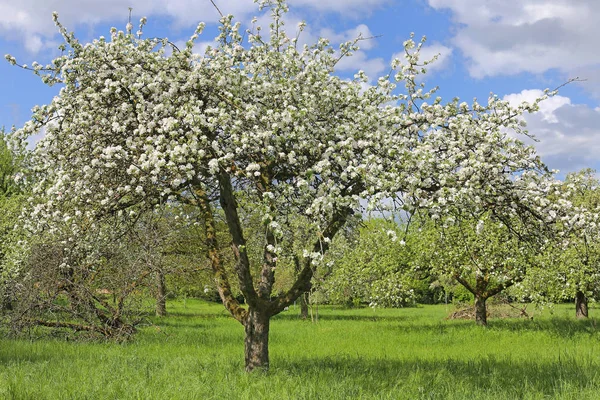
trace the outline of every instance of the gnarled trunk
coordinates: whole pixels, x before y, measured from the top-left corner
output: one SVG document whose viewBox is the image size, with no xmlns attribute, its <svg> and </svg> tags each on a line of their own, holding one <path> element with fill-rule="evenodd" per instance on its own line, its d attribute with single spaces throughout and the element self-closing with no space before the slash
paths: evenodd
<svg viewBox="0 0 600 400">
<path fill-rule="evenodd" d="M 475 318 L 477 324 L 483 326 L 487 326 L 487 315 L 486 302 L 487 298 L 479 295 L 475 295 Z"/>
<path fill-rule="evenodd" d="M 575 300 L 576 310 L 576 317 L 579 318 L 587 318 L 588 316 L 588 300 L 584 293 L 583 292 L 578 290 L 576 294 Z"/>
<path fill-rule="evenodd" d="M 268 345 L 269 333 L 270 317 L 267 313 L 259 311 L 251 307 L 248 311 L 247 315 L 243 323 L 245 328 L 245 369 L 249 372 L 257 369 L 264 370 L 268 370 L 269 366 L 269 354 Z"/>
</svg>

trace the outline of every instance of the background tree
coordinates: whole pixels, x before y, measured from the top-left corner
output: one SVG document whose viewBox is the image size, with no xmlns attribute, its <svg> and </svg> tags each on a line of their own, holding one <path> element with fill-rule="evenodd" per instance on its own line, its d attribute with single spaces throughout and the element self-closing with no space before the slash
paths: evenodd
<svg viewBox="0 0 600 400">
<path fill-rule="evenodd" d="M 517 236 L 502 222 L 495 219 L 488 214 L 478 216 L 477 223 L 471 220 L 456 222 L 452 224 L 429 224 L 428 236 L 422 235 L 421 239 L 429 242 L 431 250 L 425 254 L 426 263 L 436 273 L 443 277 L 453 279 L 474 295 L 475 322 L 480 325 L 487 325 L 487 311 L 486 302 L 489 298 L 502 292 L 524 279 L 535 264 L 537 255 L 540 250 Z"/>
<path fill-rule="evenodd" d="M 570 237 L 567 251 L 562 253 L 561 262 L 565 274 L 568 278 L 565 286 L 575 290 L 575 301 L 576 317 L 581 318 L 588 318 L 588 299 L 598 299 L 599 294 L 598 283 L 600 283 L 600 240 L 596 221 L 590 221 L 587 225 Z M 576 173 L 568 174 L 565 181 L 569 191 L 572 195 L 571 200 L 576 207 L 582 208 L 596 215 L 600 209 L 600 184 L 596 176 L 596 171 L 589 169 L 585 169 Z"/>
<path fill-rule="evenodd" d="M 18 267 L 11 265 L 10 253 L 16 251 L 18 243 L 23 237 L 23 232 L 15 228 L 22 209 L 26 203 L 27 191 L 27 182 L 25 178 L 27 174 L 27 152 L 19 143 L 14 141 L 12 136 L 2 128 L 0 132 L 0 311 L 11 309 L 14 296 L 12 283 Z"/>
<path fill-rule="evenodd" d="M 168 281 L 188 280 L 187 285 L 193 285 L 196 289 L 195 296 L 205 292 L 205 287 L 209 286 L 208 292 L 214 293 L 214 284 L 206 276 L 210 269 L 206 255 L 203 236 L 199 227 L 201 222 L 195 209 L 177 203 L 165 204 L 155 208 L 153 212 L 148 212 L 141 216 L 131 228 L 128 233 L 128 242 L 138 251 L 145 254 L 146 262 L 155 282 L 151 287 L 152 294 L 156 301 L 155 311 L 158 317 L 167 315 L 166 300 L 173 288 L 168 287 Z"/>
<path fill-rule="evenodd" d="M 25 235 L 17 250 L 11 253 L 10 262 L 19 266 L 14 293 L 14 308 L 10 315 L 12 326 L 17 332 L 33 326 L 49 327 L 119 339 L 126 338 L 135 332 L 137 324 L 143 320 L 146 302 L 143 290 L 153 282 L 151 278 L 154 271 L 151 258 L 154 254 L 131 239 L 129 228 L 135 224 L 137 217 L 128 221 L 119 216 L 97 222 L 87 221 L 87 226 L 79 227 L 77 239 L 73 238 L 72 223 L 54 224 L 52 230 L 36 231 L 35 235 Z"/>
<path fill-rule="evenodd" d="M 600 192 L 599 183 L 594 170 L 590 169 L 585 169 L 578 172 L 568 174 L 561 188 L 565 200 L 576 211 L 570 218 L 562 221 L 563 229 L 561 236 L 550 242 L 546 252 L 540 258 L 540 267 L 518 287 L 515 293 L 520 296 L 530 299 L 538 303 L 574 301 L 577 318 L 588 318 L 588 300 L 596 301 L 599 295 L 598 286 L 600 282 L 600 243 L 598 233 L 598 212 L 600 204 Z"/>
<path fill-rule="evenodd" d="M 419 285 L 418 280 L 412 269 L 413 251 L 402 238 L 405 234 L 396 222 L 379 219 L 371 219 L 364 222 L 359 228 L 355 240 L 349 241 L 344 240 L 334 241 L 334 246 L 344 246 L 341 256 L 331 259 L 332 265 L 332 271 L 325 281 L 326 292 L 330 301 L 336 304 L 356 305 L 365 304 L 375 307 L 400 307 L 409 305 L 415 301 L 415 290 Z"/>
</svg>

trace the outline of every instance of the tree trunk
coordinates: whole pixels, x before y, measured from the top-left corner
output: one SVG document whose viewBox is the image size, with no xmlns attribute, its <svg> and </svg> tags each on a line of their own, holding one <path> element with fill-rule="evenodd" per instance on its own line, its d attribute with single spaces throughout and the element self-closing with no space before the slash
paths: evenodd
<svg viewBox="0 0 600 400">
<path fill-rule="evenodd" d="M 579 318 L 587 318 L 588 316 L 588 300 L 584 293 L 583 292 L 578 290 L 576 294 L 575 302 L 576 308 L 576 317 Z"/>
<path fill-rule="evenodd" d="M 162 317 L 167 315 L 166 304 L 166 285 L 164 272 L 159 268 L 156 272 L 156 283 L 157 287 L 156 298 L 156 308 L 155 306 L 156 315 Z"/>
<path fill-rule="evenodd" d="M 309 311 L 308 298 L 308 293 L 306 292 L 300 296 L 300 318 L 304 320 L 308 318 Z"/>
<path fill-rule="evenodd" d="M 245 333 L 245 368 L 248 373 L 256 369 L 267 371 L 269 367 L 269 357 L 268 344 L 269 334 L 270 316 L 263 312 L 250 308 L 244 321 Z"/>
<path fill-rule="evenodd" d="M 475 295 L 475 318 L 477 324 L 483 326 L 487 326 L 487 316 L 486 301 L 488 299 L 479 295 Z"/>
</svg>

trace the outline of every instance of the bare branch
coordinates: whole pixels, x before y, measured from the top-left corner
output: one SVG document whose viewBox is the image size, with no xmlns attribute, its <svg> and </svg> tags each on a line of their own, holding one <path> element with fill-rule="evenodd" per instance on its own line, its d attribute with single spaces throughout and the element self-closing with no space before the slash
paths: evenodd
<svg viewBox="0 0 600 400">
<path fill-rule="evenodd" d="M 210 0 L 210 1 L 221 17 L 222 19 L 224 16 L 224 15 L 220 10 L 214 1 L 215 0 Z"/>
<path fill-rule="evenodd" d="M 563 87 L 564 87 L 571 83 L 576 82 L 584 82 L 588 80 L 586 79 L 582 79 L 578 77 L 574 77 L 576 78 L 571 78 L 565 82 L 554 89 L 552 90 L 553 92 L 557 91 Z"/>
</svg>

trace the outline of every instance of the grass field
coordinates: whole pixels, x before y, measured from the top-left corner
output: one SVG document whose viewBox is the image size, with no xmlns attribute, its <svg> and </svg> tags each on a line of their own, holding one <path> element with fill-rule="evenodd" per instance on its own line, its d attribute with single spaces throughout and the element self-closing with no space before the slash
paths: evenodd
<svg viewBox="0 0 600 400">
<path fill-rule="evenodd" d="M 600 333 L 596 327 L 596 320 L 578 321 L 574 320 L 572 306 L 558 306 L 552 314 L 536 315 L 533 320 L 517 319 L 491 320 L 488 328 L 476 327 L 472 321 L 444 320 L 453 306 L 428 306 L 407 309 L 389 310 L 320 308 L 318 324 L 297 320 L 297 310 L 293 309 L 275 318 L 271 326 L 271 372 L 247 374 L 243 370 L 243 328 L 225 314 L 221 305 L 189 300 L 169 303 L 171 315 L 144 328 L 134 340 L 125 344 L 66 341 L 62 338 L 30 340 L 0 340 L 0 399 L 600 399 Z"/>
</svg>

